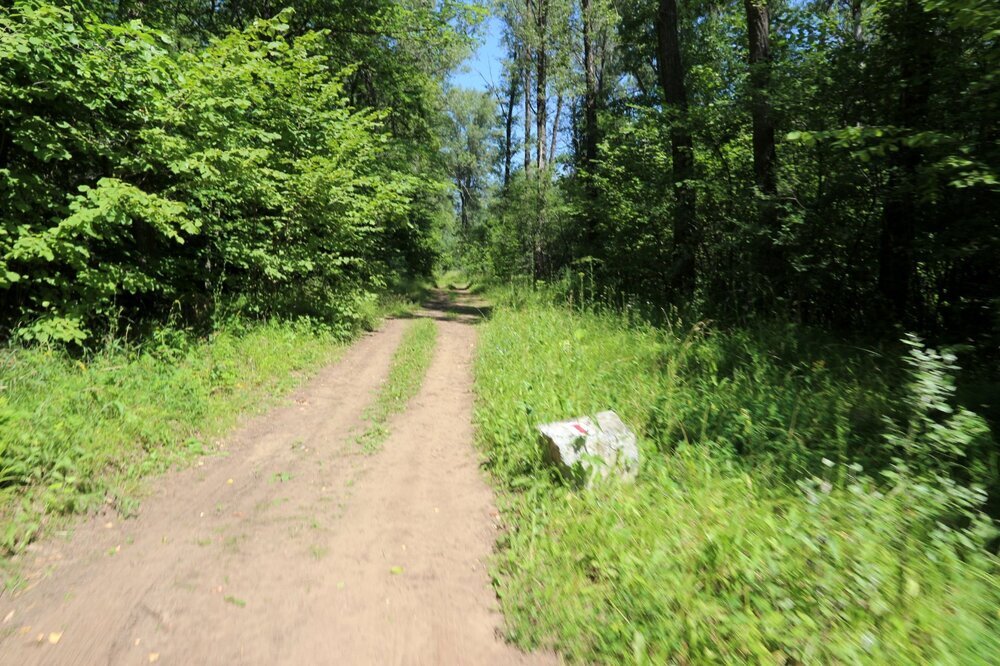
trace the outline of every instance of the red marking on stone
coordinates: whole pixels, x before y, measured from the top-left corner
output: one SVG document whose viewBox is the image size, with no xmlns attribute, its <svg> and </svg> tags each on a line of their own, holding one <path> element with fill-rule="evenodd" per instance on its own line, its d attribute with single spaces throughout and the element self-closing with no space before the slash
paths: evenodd
<svg viewBox="0 0 1000 666">
<path fill-rule="evenodd" d="M 574 427 L 581 433 L 585 435 L 589 435 L 588 431 L 579 424 L 577 423 L 573 423 Z"/>
</svg>

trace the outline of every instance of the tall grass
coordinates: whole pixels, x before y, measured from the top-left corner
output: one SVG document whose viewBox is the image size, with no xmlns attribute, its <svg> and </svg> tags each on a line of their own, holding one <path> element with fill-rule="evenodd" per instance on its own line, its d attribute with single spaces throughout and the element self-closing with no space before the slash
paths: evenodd
<svg viewBox="0 0 1000 666">
<path fill-rule="evenodd" d="M 657 329 L 617 314 L 574 311 L 522 293 L 503 297 L 482 335 L 476 369 L 478 433 L 490 466 L 504 490 L 502 505 L 506 530 L 495 565 L 496 585 L 507 620 L 508 637 L 525 646 L 550 645 L 576 663 L 995 663 L 1000 657 L 1000 568 L 983 546 L 992 526 L 976 512 L 982 494 L 930 473 L 917 475 L 904 460 L 919 429 L 906 428 L 921 396 L 907 396 L 904 366 L 861 351 L 837 347 L 797 329 L 782 328 L 721 332 L 702 327 L 680 333 Z M 543 463 L 534 427 L 537 423 L 612 408 L 641 433 L 643 467 L 635 484 L 607 483 L 589 491 L 565 488 Z M 938 419 L 944 429 L 969 425 Z M 977 430 L 967 445 L 979 447 Z"/>
</svg>

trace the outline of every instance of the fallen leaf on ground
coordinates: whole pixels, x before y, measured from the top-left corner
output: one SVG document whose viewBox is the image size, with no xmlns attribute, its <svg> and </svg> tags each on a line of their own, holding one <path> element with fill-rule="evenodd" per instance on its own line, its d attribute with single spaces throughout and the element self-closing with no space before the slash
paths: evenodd
<svg viewBox="0 0 1000 666">
<path fill-rule="evenodd" d="M 232 485 L 234 482 L 235 481 L 231 478 L 227 480 L 227 484 L 230 485 Z"/>
<path fill-rule="evenodd" d="M 394 566 L 390 569 L 390 573 L 394 575 L 401 575 L 404 571 L 403 567 L 399 566 Z"/>
<path fill-rule="evenodd" d="M 15 611 L 11 610 L 5 617 L 3 621 L 3 623 L 7 623 L 13 618 Z"/>
<path fill-rule="evenodd" d="M 148 659 L 149 663 L 151 663 L 156 662 L 159 658 L 159 653 L 149 653 Z"/>
<path fill-rule="evenodd" d="M 51 644 L 55 644 L 59 642 L 62 636 L 62 632 L 51 632 L 48 637 L 48 642 Z"/>
</svg>

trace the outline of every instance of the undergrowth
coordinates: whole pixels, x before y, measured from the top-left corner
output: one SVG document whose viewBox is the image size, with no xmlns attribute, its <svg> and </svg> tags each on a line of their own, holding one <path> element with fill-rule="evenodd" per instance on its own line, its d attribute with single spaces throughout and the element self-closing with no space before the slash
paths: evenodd
<svg viewBox="0 0 1000 666">
<path fill-rule="evenodd" d="M 995 531 L 979 511 L 984 495 L 974 481 L 990 473 L 970 463 L 990 438 L 981 419 L 951 405 L 950 360 L 914 342 L 906 364 L 869 351 L 837 347 L 806 331 L 788 327 L 719 332 L 704 326 L 682 332 L 654 328 L 621 314 L 570 310 L 537 296 L 507 293 L 482 331 L 476 368 L 477 430 L 490 467 L 500 484 L 505 525 L 494 572 L 510 638 L 524 647 L 551 645 L 573 663 L 906 663 L 987 664 L 1000 660 L 1000 567 L 983 545 Z M 543 464 L 535 424 L 613 408 L 640 433 L 643 466 L 634 485 L 610 481 L 590 491 L 569 489 Z"/>
<path fill-rule="evenodd" d="M 404 411 L 407 403 L 418 391 L 433 357 L 437 334 L 435 321 L 428 319 L 418 319 L 408 327 L 399 346 L 393 356 L 388 377 L 370 406 L 365 410 L 364 417 L 367 422 L 366 430 L 357 437 L 357 441 L 365 452 L 370 453 L 377 451 L 389 436 L 388 422 L 395 415 Z"/>
</svg>

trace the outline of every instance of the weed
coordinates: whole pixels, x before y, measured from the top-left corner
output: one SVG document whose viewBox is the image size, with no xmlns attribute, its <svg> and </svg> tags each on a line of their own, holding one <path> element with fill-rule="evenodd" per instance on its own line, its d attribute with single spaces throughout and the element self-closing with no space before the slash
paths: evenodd
<svg viewBox="0 0 1000 666">
<path fill-rule="evenodd" d="M 247 602 L 240 598 L 230 595 L 224 597 L 225 602 L 236 606 L 242 608 L 246 606 Z"/>
<path fill-rule="evenodd" d="M 290 481 L 294 478 L 292 474 L 285 472 L 277 472 L 272 474 L 270 478 L 270 483 L 285 483 Z"/>
<path fill-rule="evenodd" d="M 368 423 L 366 430 L 355 439 L 366 453 L 376 452 L 389 436 L 388 422 L 391 417 L 403 411 L 407 403 L 418 391 L 432 359 L 437 333 L 436 324 L 427 318 L 416 321 L 407 329 L 401 342 L 392 359 L 388 377 L 372 404 L 365 411 L 364 416 Z"/>
<path fill-rule="evenodd" d="M 1000 564 L 982 547 L 992 528 L 976 511 L 983 494 L 942 477 L 983 434 L 981 422 L 964 410 L 938 410 L 950 395 L 947 361 L 927 350 L 915 355 L 910 389 L 902 365 L 816 343 L 808 331 L 768 329 L 672 333 L 614 313 L 570 311 L 522 293 L 517 306 L 501 305 L 483 330 L 476 367 L 478 437 L 502 490 L 503 533 L 494 567 L 496 589 L 506 615 L 508 637 L 524 646 L 552 645 L 573 663 L 996 663 L 1000 650 Z M 570 491 L 543 464 L 535 424 L 612 408 L 640 432 L 643 464 L 635 484 L 608 482 L 588 491 Z"/>
<path fill-rule="evenodd" d="M 248 541 L 249 537 L 247 534 L 242 533 L 240 534 L 225 536 L 222 543 L 224 550 L 230 553 L 239 553 L 242 545 Z"/>
</svg>

